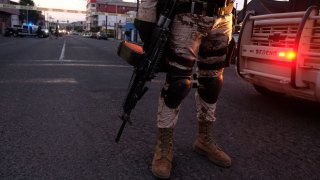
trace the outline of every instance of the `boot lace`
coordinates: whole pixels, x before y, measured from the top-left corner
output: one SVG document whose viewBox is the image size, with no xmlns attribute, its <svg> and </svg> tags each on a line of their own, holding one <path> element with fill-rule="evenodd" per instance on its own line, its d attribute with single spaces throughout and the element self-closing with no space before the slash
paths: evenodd
<svg viewBox="0 0 320 180">
<path fill-rule="evenodd" d="M 161 150 L 161 156 L 163 157 L 167 156 L 167 155 L 171 149 L 172 147 L 172 130 L 168 129 L 163 129 L 161 132 L 161 142 L 160 146 Z"/>
<path fill-rule="evenodd" d="M 206 144 L 212 145 L 217 148 L 217 149 L 222 151 L 222 148 L 220 147 L 219 146 L 215 141 L 212 134 L 212 122 L 208 121 L 203 122 L 204 124 L 204 128 L 200 129 L 202 130 L 200 133 L 204 134 L 204 139 Z"/>
</svg>

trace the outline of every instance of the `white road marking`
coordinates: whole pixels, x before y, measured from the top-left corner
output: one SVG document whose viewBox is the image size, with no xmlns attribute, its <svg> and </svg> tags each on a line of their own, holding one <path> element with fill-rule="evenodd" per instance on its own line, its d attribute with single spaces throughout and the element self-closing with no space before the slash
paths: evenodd
<svg viewBox="0 0 320 180">
<path fill-rule="evenodd" d="M 45 59 L 43 60 L 24 60 L 23 62 L 29 63 L 36 62 L 44 62 L 42 63 L 51 62 L 61 62 L 59 61 L 65 62 L 80 63 L 105 63 L 108 61 L 102 60 L 65 60 L 67 59 L 59 60 L 51 60 Z M 10 60 L 3 60 L 6 61 L 12 61 Z"/>
<path fill-rule="evenodd" d="M 66 40 L 65 38 L 64 42 L 61 53 L 59 60 L 62 61 L 63 60 L 65 55 L 65 50 Z"/>
<path fill-rule="evenodd" d="M 36 78 L 34 79 L 14 79 L 10 80 L 6 79 L 7 80 L 0 80 L 0 84 L 18 83 L 29 84 L 67 84 L 78 84 L 78 81 L 73 78 L 60 78 L 48 79 Z"/>
<path fill-rule="evenodd" d="M 152 79 L 151 82 L 153 83 L 160 84 L 164 84 L 165 82 L 165 80 Z"/>
<path fill-rule="evenodd" d="M 129 68 L 133 66 L 121 65 L 104 64 L 86 64 L 71 63 L 55 64 L 48 64 L 50 63 L 42 64 L 25 63 L 19 63 L 21 64 L 16 63 L 14 64 L 8 64 L 11 66 L 39 66 L 43 67 L 48 66 L 65 66 L 82 67 L 107 67 L 124 68 Z M 58 62 L 62 62 L 64 61 L 60 61 Z"/>
<path fill-rule="evenodd" d="M 79 49 L 88 49 L 90 47 L 82 46 L 73 46 L 70 48 Z"/>
</svg>

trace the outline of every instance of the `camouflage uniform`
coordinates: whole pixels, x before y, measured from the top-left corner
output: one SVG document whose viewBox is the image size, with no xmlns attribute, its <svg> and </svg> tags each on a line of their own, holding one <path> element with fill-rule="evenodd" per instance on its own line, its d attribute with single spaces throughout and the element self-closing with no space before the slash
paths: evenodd
<svg viewBox="0 0 320 180">
<path fill-rule="evenodd" d="M 163 130 L 168 129 L 171 131 L 177 123 L 181 101 L 185 98 L 191 87 L 191 77 L 193 69 L 195 63 L 197 63 L 196 73 L 199 80 L 199 86 L 195 96 L 197 117 L 200 129 L 198 130 L 203 132 L 203 128 L 207 130 L 207 125 L 201 125 L 204 123 L 212 124 L 215 120 L 215 112 L 217 99 L 222 86 L 223 78 L 223 65 L 226 58 L 226 50 L 232 35 L 232 12 L 233 2 L 229 2 L 227 5 L 232 8 L 220 16 L 206 16 L 198 14 L 188 13 L 180 13 L 176 14 L 171 26 L 171 35 L 168 43 L 168 47 L 166 55 L 169 65 L 166 82 L 163 88 L 159 101 L 157 120 L 157 125 L 159 129 L 158 138 L 162 138 Z M 168 142 L 169 150 L 167 156 L 163 156 L 168 165 L 167 169 L 163 171 L 163 160 L 159 163 L 157 163 L 157 158 L 160 162 L 161 156 L 157 154 L 165 142 L 158 139 L 155 156 L 153 162 L 153 174 L 158 177 L 163 178 L 169 177 L 167 171 L 171 170 L 172 152 L 172 139 Z M 158 0 L 149 0 L 141 4 L 138 13 L 138 19 L 150 22 L 155 22 L 156 18 L 155 7 Z M 206 154 L 210 160 L 219 165 L 227 167 L 231 165 L 231 159 L 225 154 L 222 155 L 226 163 L 220 164 L 211 158 Z M 212 148 L 216 151 L 217 146 L 211 147 L 213 142 L 209 139 L 208 147 Z M 185 1 L 191 3 L 187 0 L 182 0 L 178 3 Z M 198 148 L 199 142 L 195 143 Z M 219 156 L 221 155 L 219 150 Z"/>
<path fill-rule="evenodd" d="M 194 63 L 197 62 L 198 66 L 196 70 L 198 78 L 207 77 L 218 78 L 223 79 L 223 67 L 219 64 L 225 61 L 226 55 L 224 51 L 231 39 L 232 29 L 232 16 L 231 12 L 225 12 L 226 14 L 220 17 L 210 17 L 191 13 L 177 14 L 173 22 L 171 30 L 171 38 L 168 44 L 169 49 L 166 57 L 169 61 L 170 66 L 169 71 L 174 71 L 175 76 L 180 73 L 183 76 L 191 76 Z M 177 122 L 179 111 L 179 106 L 173 109 L 166 106 L 163 100 L 160 96 L 157 120 L 158 119 L 158 128 L 166 128 L 173 127 Z M 215 121 L 215 117 L 214 115 L 216 104 L 206 103 L 196 91 L 196 98 L 197 116 L 199 121 Z M 150 0 L 140 4 L 138 15 L 138 19 L 144 20 L 150 22 L 156 22 L 156 8 L 157 0 Z M 168 88 L 170 84 L 166 82 L 164 89 Z M 208 68 L 201 68 L 206 65 Z M 214 92 L 218 94 L 219 92 Z"/>
</svg>

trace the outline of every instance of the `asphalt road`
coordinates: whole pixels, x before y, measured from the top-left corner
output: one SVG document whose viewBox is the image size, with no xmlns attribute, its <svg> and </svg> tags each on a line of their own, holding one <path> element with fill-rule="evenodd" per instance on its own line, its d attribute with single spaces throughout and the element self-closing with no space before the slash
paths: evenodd
<svg viewBox="0 0 320 180">
<path fill-rule="evenodd" d="M 156 136 L 156 121 L 157 101 L 164 77 L 163 73 L 149 84 L 150 89 L 132 113 L 133 126 L 127 126 L 119 143 L 113 142 L 121 123 L 118 117 L 121 111 L 121 106 L 132 70 L 133 69 L 116 56 L 116 49 L 119 42 L 111 39 L 107 41 L 83 38 L 78 36 L 71 36 L 66 38 L 54 39 L 22 38 L 8 38 L 0 37 L 0 179 L 151 179 L 155 179 L 151 172 L 151 164 Z M 194 100 L 194 89 L 183 102 L 178 123 L 175 130 L 175 151 L 173 165 L 172 179 L 194 180 L 201 179 L 320 179 L 320 118 L 319 104 L 286 97 L 277 99 L 262 96 L 255 91 L 252 86 L 237 76 L 234 65 L 225 69 L 225 82 L 218 104 L 215 134 L 217 143 L 232 157 L 233 163 L 231 168 L 226 169 L 215 166 L 206 159 L 193 152 L 191 147 L 195 137 L 196 127 Z"/>
</svg>

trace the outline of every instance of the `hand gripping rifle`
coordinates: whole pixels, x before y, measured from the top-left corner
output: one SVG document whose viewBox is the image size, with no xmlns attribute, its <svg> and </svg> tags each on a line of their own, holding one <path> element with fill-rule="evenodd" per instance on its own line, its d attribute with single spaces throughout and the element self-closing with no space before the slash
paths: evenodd
<svg viewBox="0 0 320 180">
<path fill-rule="evenodd" d="M 120 139 L 122 133 L 127 122 L 131 123 L 130 119 L 130 115 L 136 104 L 148 90 L 148 87 L 146 86 L 146 82 L 151 80 L 156 77 L 155 75 L 160 69 L 161 60 L 163 56 L 165 47 L 168 40 L 169 32 L 169 27 L 173 18 L 174 14 L 173 12 L 176 5 L 176 0 L 168 1 L 165 6 L 164 10 L 162 14 L 160 14 L 159 19 L 153 32 L 151 42 L 146 52 L 144 53 L 137 53 L 133 54 L 128 52 L 132 48 L 137 48 L 132 43 L 124 42 L 120 45 L 118 51 L 118 55 L 125 59 L 130 59 L 126 61 L 131 61 L 130 64 L 135 66 L 129 85 L 127 94 L 125 100 L 123 104 L 123 111 L 120 117 L 123 122 L 117 134 L 115 141 L 118 142 Z M 140 63 L 132 63 L 132 58 L 137 58 Z"/>
</svg>

